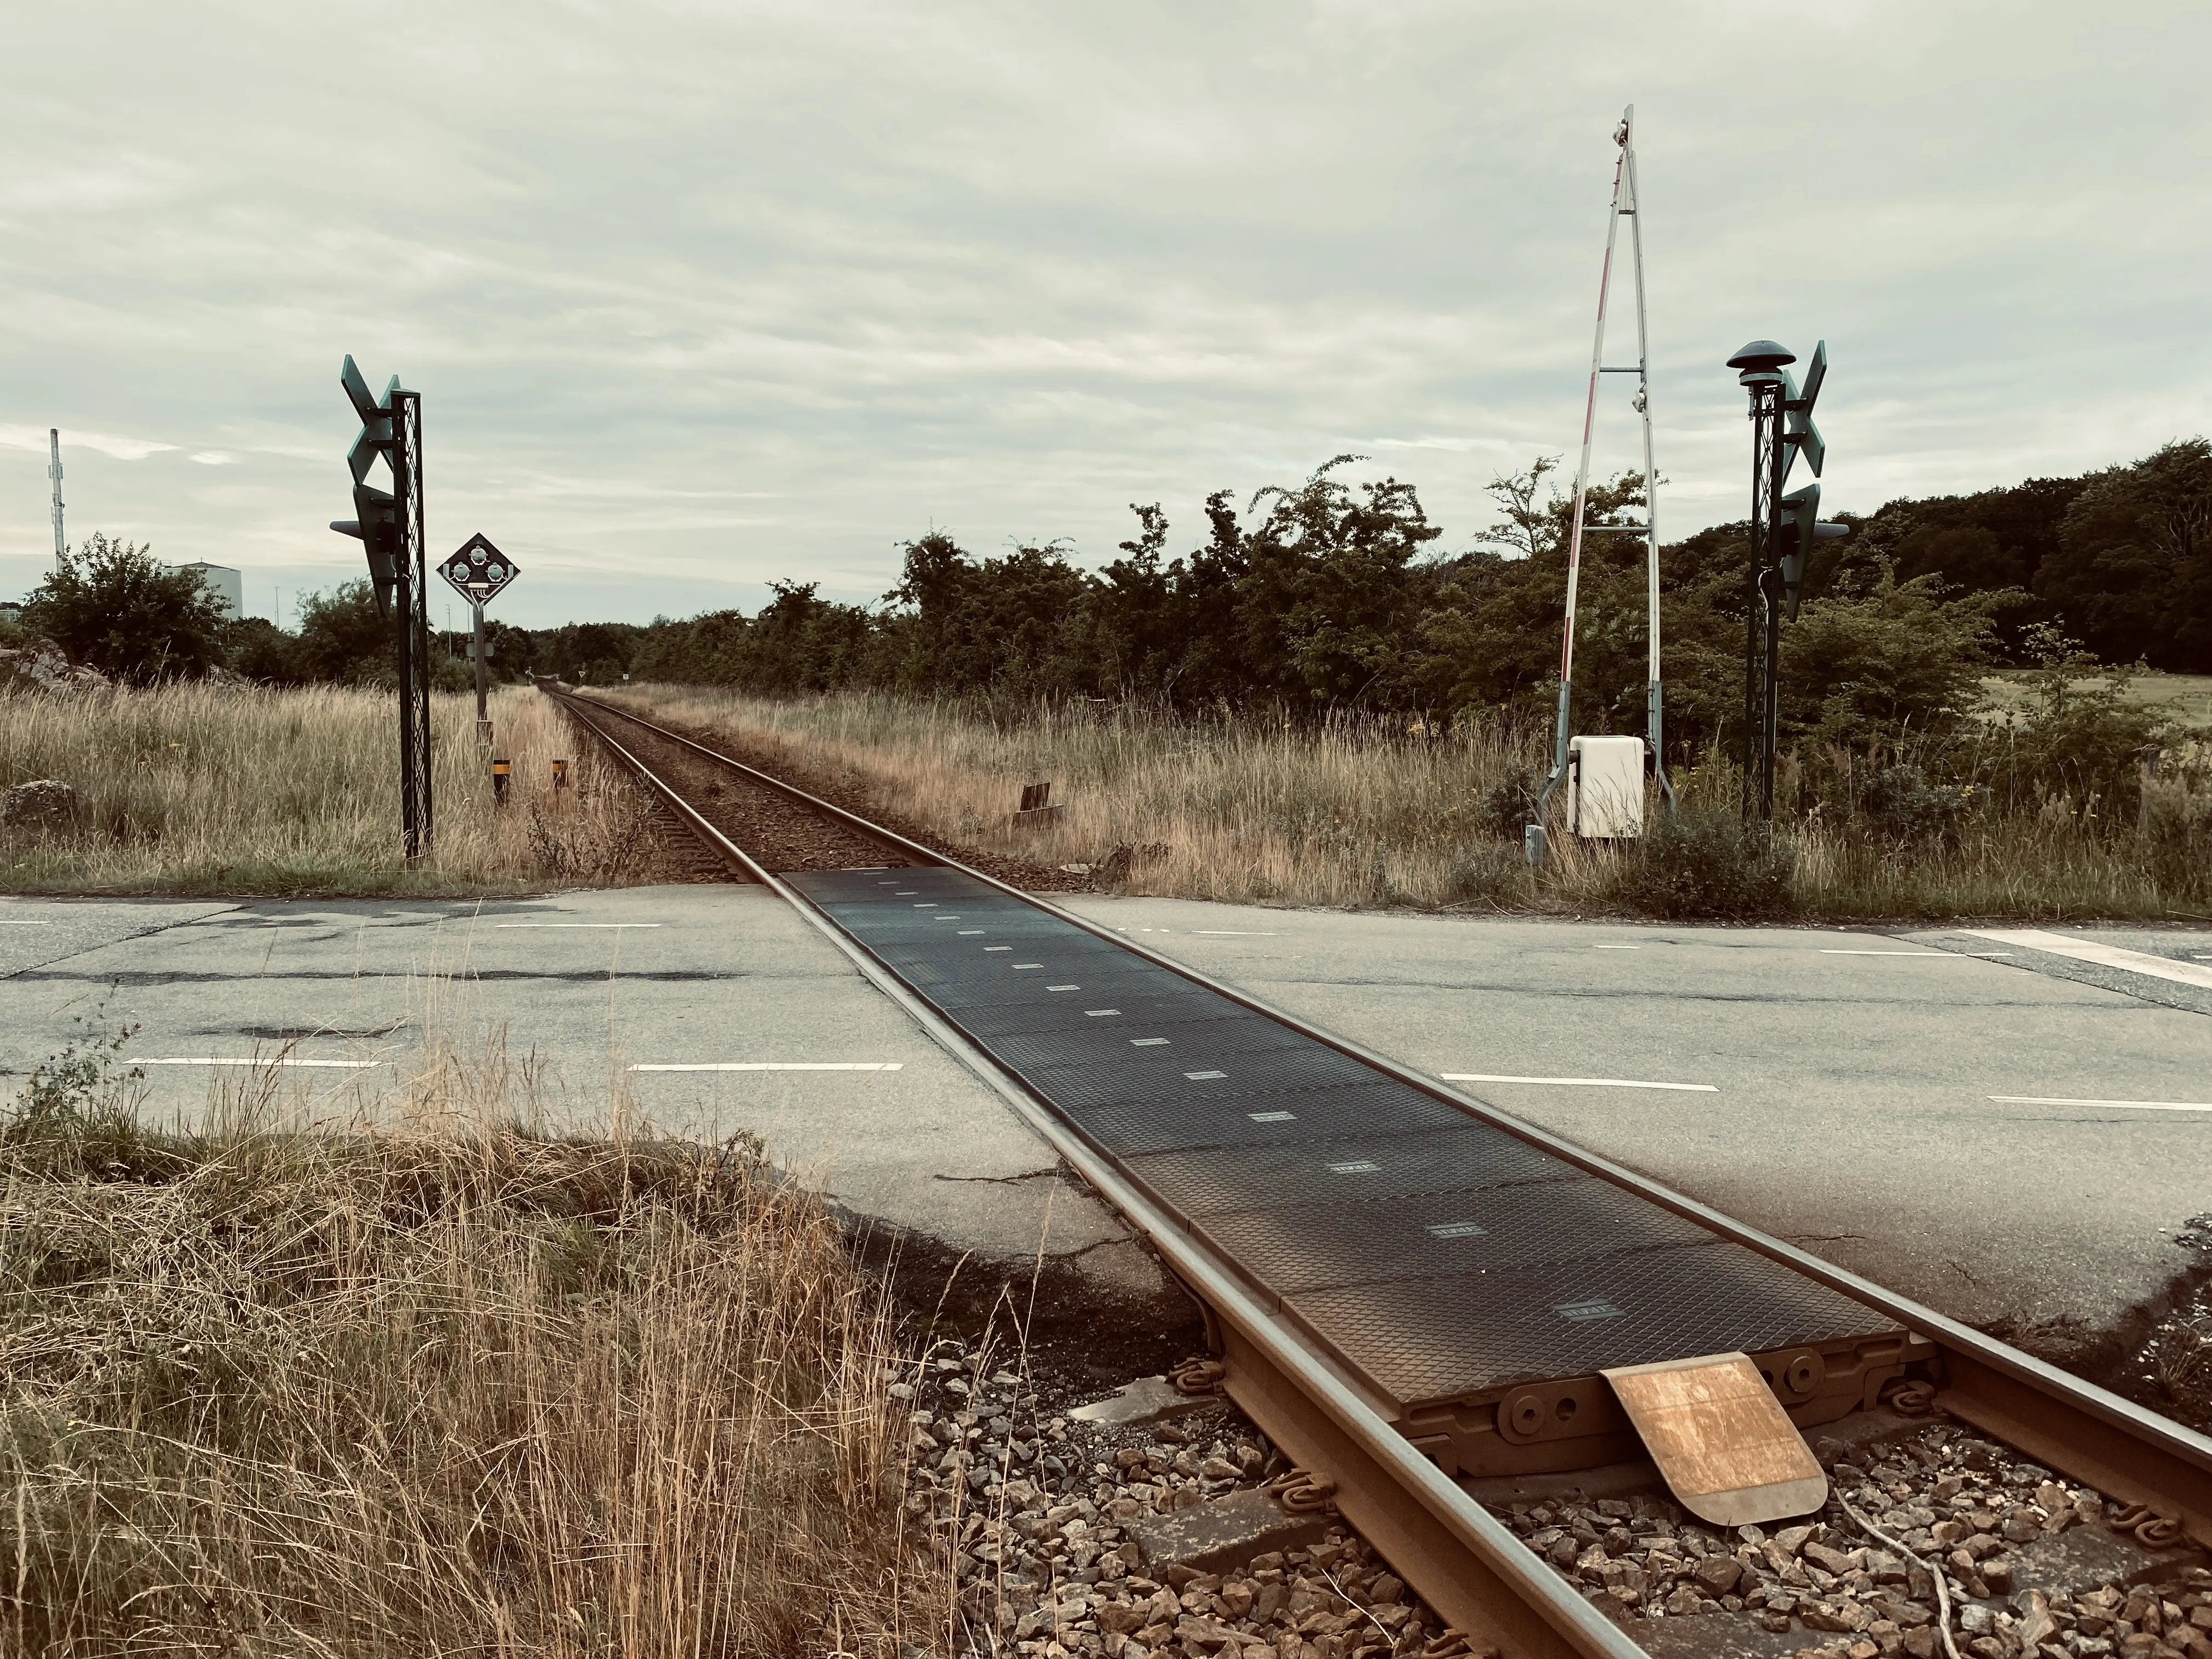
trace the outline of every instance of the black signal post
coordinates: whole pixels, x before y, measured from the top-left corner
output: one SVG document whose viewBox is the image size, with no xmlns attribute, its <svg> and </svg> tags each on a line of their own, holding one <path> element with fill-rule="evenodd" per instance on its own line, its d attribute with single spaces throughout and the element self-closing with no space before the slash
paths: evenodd
<svg viewBox="0 0 2212 1659">
<path fill-rule="evenodd" d="M 398 692 L 401 811 L 404 854 L 409 867 L 417 867 L 431 852 L 433 817 L 430 768 L 430 681 L 423 520 L 420 394 L 403 388 L 395 375 L 380 398 L 373 396 L 349 354 L 342 365 L 341 383 L 363 428 L 348 455 L 356 519 L 331 523 L 332 530 L 362 539 L 380 613 L 396 623 Z M 368 482 L 379 459 L 389 466 L 393 488 L 389 493 Z"/>
<path fill-rule="evenodd" d="M 1782 617 L 1796 617 L 1808 555 L 1814 540 L 1847 534 L 1847 526 L 1817 522 L 1820 487 L 1815 483 L 1786 495 L 1783 492 L 1791 465 L 1802 452 L 1817 478 L 1824 466 L 1825 444 L 1811 417 L 1827 368 L 1824 340 L 1815 348 L 1802 390 L 1784 366 L 1796 362 L 1796 354 L 1769 339 L 1747 343 L 1728 361 L 1748 393 L 1753 428 L 1753 495 L 1747 604 L 1743 814 L 1747 821 L 1772 816 L 1778 719 L 1778 649 Z"/>
<path fill-rule="evenodd" d="M 474 536 L 438 568 L 441 574 L 471 604 L 473 623 L 472 649 L 475 665 L 477 740 L 480 747 L 489 751 L 494 740 L 487 708 L 487 649 L 484 605 L 520 574 L 515 563 L 481 533 Z"/>
</svg>

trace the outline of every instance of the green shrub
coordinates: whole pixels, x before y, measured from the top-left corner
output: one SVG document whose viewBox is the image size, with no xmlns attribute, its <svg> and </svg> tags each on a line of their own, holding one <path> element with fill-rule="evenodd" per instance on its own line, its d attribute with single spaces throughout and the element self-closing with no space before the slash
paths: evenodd
<svg viewBox="0 0 2212 1659">
<path fill-rule="evenodd" d="M 1717 811 L 1685 811 L 1656 818 L 1644 836 L 1620 860 L 1608 896 L 1626 907 L 1666 919 L 1742 921 L 1787 915 L 1795 908 L 1792 884 L 1796 860 L 1790 848 L 1764 829 L 1747 829 L 1736 817 Z"/>
</svg>

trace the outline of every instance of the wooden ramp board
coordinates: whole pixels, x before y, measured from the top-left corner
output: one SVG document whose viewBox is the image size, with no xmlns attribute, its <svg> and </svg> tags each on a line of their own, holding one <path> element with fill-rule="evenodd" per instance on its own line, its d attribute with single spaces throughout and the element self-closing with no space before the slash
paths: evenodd
<svg viewBox="0 0 2212 1659">
<path fill-rule="evenodd" d="M 1738 1526 L 1812 1513 L 1825 1504 L 1829 1488 L 1825 1474 L 1758 1370 L 1744 1353 L 1731 1353 L 1611 1369 L 1603 1371 L 1674 1494 L 1694 1516 L 1719 1526 Z"/>
</svg>

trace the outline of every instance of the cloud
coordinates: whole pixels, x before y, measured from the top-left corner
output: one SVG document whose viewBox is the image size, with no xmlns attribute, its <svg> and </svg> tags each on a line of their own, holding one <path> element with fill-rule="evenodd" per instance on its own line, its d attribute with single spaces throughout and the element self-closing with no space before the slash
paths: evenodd
<svg viewBox="0 0 2212 1659">
<path fill-rule="evenodd" d="M 2212 13 L 2023 0 L 1995 31 L 1976 13 L 1882 0 L 1771 14 L 1729 0 L 1570 9 L 1372 3 L 1066 8 L 701 0 L 409 12 L 389 33 L 374 141 L 362 122 L 357 17 L 268 0 L 221 0 L 191 11 L 120 0 L 40 12 L 0 66 L 0 556 L 36 556 L 46 536 L 45 429 L 62 426 L 73 526 L 155 541 L 167 556 L 349 574 L 358 554 L 323 526 L 350 514 L 340 357 L 422 391 L 433 545 L 489 533 L 530 574 L 502 603 L 520 620 L 557 591 L 641 618 L 785 575 L 887 588 L 903 541 L 934 522 L 981 550 L 1066 534 L 1085 559 L 1110 557 L 1134 502 L 1164 502 L 1178 542 L 1200 540 L 1206 493 L 1294 481 L 1346 450 L 1411 479 L 1455 544 L 1489 521 L 1492 474 L 1577 444 L 1618 114 L 1637 103 L 1658 456 L 1681 532 L 1743 510 L 1742 397 L 1721 360 L 1750 337 L 1829 341 L 1827 499 L 1842 508 L 2111 464 L 2211 423 L 2198 319 L 2212 222 L 2188 211 L 2212 118 L 2195 85 Z M 1606 388 L 1595 465 L 1638 461 L 1625 388 Z M 1626 288 L 1615 291 L 1613 346 L 1633 343 Z"/>
<path fill-rule="evenodd" d="M 137 461 L 159 453 L 176 450 L 178 445 L 94 431 L 82 431 L 72 428 L 62 431 L 61 441 L 64 450 L 87 449 L 118 460 Z M 0 425 L 0 447 L 31 451 L 44 458 L 51 454 L 49 431 L 24 426 Z"/>
</svg>

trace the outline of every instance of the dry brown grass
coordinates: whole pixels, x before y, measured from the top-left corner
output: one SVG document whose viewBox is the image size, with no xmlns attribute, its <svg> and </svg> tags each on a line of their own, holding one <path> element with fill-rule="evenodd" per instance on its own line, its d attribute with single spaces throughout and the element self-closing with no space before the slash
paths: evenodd
<svg viewBox="0 0 2212 1659">
<path fill-rule="evenodd" d="M 844 1655 L 882 1657 L 943 1646 L 951 1590 L 905 1531 L 890 1315 L 880 1282 L 862 1274 L 819 1203 L 775 1177 L 754 1145 L 700 1148 L 624 1130 L 599 1141 L 550 1139 L 506 1124 L 528 1092 L 495 1054 L 476 1066 L 439 1054 L 396 1100 L 367 1101 L 338 1128 L 290 1124 L 274 1070 L 233 1082 L 198 1135 L 156 1136 L 138 1127 L 126 1090 L 81 1055 L 43 1072 L 16 1103 L 0 1145 L 0 1650 L 27 1655 Z"/>
<path fill-rule="evenodd" d="M 782 702 L 701 688 L 644 686 L 611 695 L 642 712 L 765 744 L 951 842 L 1052 864 L 1106 865 L 1105 884 L 1133 894 L 1340 907 L 1378 905 L 1745 916 L 1793 911 L 1821 917 L 2163 917 L 2203 908 L 2212 848 L 2212 803 L 2201 759 L 2148 785 L 2143 824 L 2113 833 L 2061 795 L 2032 813 L 1972 813 L 1942 833 L 1894 838 L 1866 823 L 1798 811 L 1800 775 L 1794 759 L 1783 768 L 1779 854 L 1789 867 L 1765 899 L 1728 896 L 1741 844 L 1725 830 L 1736 813 L 1738 773 L 1720 762 L 1677 775 L 1690 832 L 1665 838 L 1677 867 L 1655 872 L 1643 848 L 1611 849 L 1554 831 L 1549 867 L 1535 876 L 1522 860 L 1516 807 L 1546 766 L 1546 732 L 1472 720 L 1438 733 L 1413 723 L 1352 717 L 1312 726 L 1253 718 L 1184 718 L 1133 707 L 1044 706 L 1000 719 L 969 706 L 857 692 Z M 1048 778 L 1064 811 L 1052 827 L 1019 830 L 1012 819 L 1023 784 Z M 1673 908 L 1668 893 L 1720 894 L 1713 903 Z"/>
<path fill-rule="evenodd" d="M 54 826 L 0 826 L 0 890 L 21 892 L 111 892 L 298 896 L 511 893 L 577 882 L 611 886 L 639 878 L 651 823 L 643 793 L 585 750 L 557 708 L 532 690 L 501 688 L 490 704 L 501 754 L 514 765 L 510 805 L 495 807 L 486 764 L 475 747 L 473 695 L 434 699 L 434 850 L 428 868 L 406 872 L 400 860 L 393 694 L 336 686 L 297 690 L 184 683 L 151 689 L 57 692 L 0 686 L 0 787 L 52 777 L 76 791 L 76 812 Z M 575 788 L 551 790 L 550 762 L 570 757 Z"/>
</svg>

